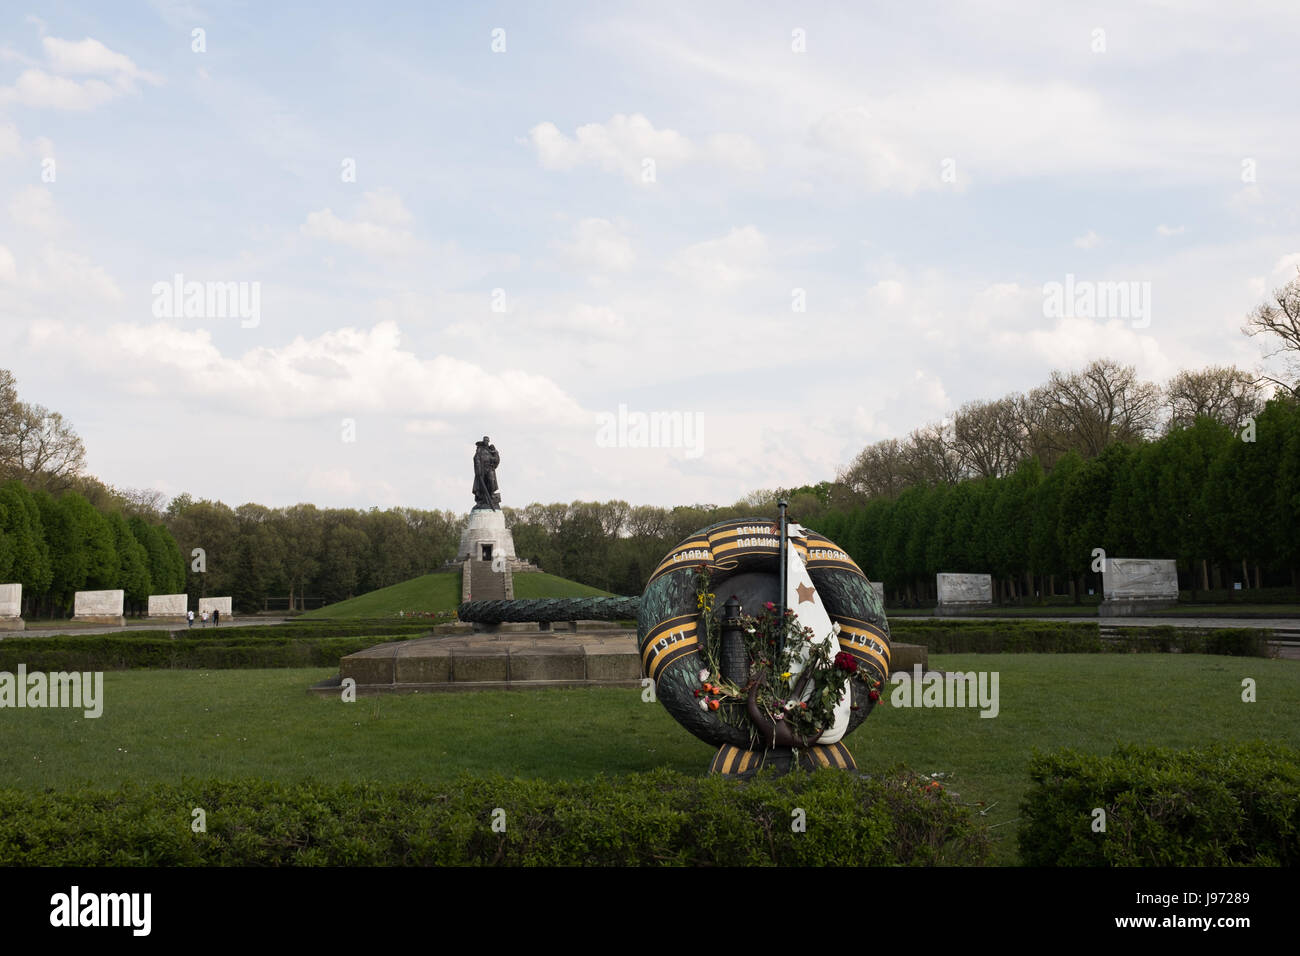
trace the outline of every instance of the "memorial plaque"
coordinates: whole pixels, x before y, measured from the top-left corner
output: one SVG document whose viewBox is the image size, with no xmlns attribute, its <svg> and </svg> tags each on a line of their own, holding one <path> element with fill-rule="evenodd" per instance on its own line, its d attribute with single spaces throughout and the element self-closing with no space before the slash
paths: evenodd
<svg viewBox="0 0 1300 956">
<path fill-rule="evenodd" d="M 21 617 L 22 598 L 22 585 L 18 583 L 0 584 L 0 631 L 11 630 L 22 630 L 26 627 Z"/>
<path fill-rule="evenodd" d="M 151 595 L 148 599 L 148 618 L 167 618 L 179 620 L 187 619 L 188 603 L 188 598 L 186 594 L 178 594 L 174 595 Z"/>
<path fill-rule="evenodd" d="M 1107 558 L 1103 575 L 1103 602 L 1098 612 L 1104 616 L 1127 615 L 1176 605 L 1178 598 L 1178 582 L 1176 560 L 1170 559 Z"/>
<path fill-rule="evenodd" d="M 221 618 L 228 619 L 233 617 L 232 608 L 232 597 L 222 597 L 200 598 L 198 614 L 200 617 L 206 611 L 211 619 L 213 611 L 219 611 Z"/>
<path fill-rule="evenodd" d="M 938 602 L 941 606 L 950 605 L 966 605 L 975 606 L 990 605 L 992 601 L 992 591 L 991 574 L 938 573 L 937 578 Z"/>
<path fill-rule="evenodd" d="M 125 621 L 123 614 L 124 602 L 124 590 L 88 591 L 76 592 L 74 599 L 74 622 L 124 625 Z"/>
<path fill-rule="evenodd" d="M 876 582 L 869 582 L 876 593 L 876 594 L 883 608 L 885 601 L 885 590 L 883 582 Z"/>
</svg>

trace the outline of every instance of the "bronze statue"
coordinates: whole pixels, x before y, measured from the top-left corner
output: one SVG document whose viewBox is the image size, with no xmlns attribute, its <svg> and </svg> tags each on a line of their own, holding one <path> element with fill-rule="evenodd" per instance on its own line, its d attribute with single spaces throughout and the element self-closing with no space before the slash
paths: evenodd
<svg viewBox="0 0 1300 956">
<path fill-rule="evenodd" d="M 482 440 L 476 443 L 476 450 L 474 454 L 474 480 L 473 493 L 475 497 L 475 509 L 488 508 L 499 511 L 500 496 L 495 471 L 501 460 L 497 450 L 488 437 L 484 436 Z"/>
</svg>

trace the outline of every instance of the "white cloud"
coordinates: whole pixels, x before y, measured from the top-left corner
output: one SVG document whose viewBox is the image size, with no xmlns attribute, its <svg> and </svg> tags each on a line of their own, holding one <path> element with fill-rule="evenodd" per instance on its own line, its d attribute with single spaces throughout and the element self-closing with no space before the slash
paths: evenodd
<svg viewBox="0 0 1300 956">
<path fill-rule="evenodd" d="M 22 106 L 77 111 L 90 110 L 121 95 L 136 92 L 138 80 L 157 85 L 162 77 L 141 69 L 126 55 L 112 51 L 99 41 L 89 38 L 74 42 L 46 36 L 41 40 L 50 71 L 34 66 L 22 72 L 13 85 L 0 87 L 0 104 L 11 103 Z M 95 77 L 83 81 L 69 78 L 66 74 Z"/>
<path fill-rule="evenodd" d="M 159 83 L 160 77 L 140 69 L 127 55 L 114 52 L 98 41 L 88 37 L 80 41 L 69 41 L 47 36 L 42 39 L 43 46 L 51 66 L 57 73 L 86 74 L 99 74 L 134 80 L 144 80 L 151 83 Z"/>
<path fill-rule="evenodd" d="M 768 245 L 765 237 L 753 224 L 744 227 L 734 228 L 725 237 L 696 243 L 679 252 L 669 264 L 670 270 L 701 285 L 730 284 L 750 278 L 767 257 Z"/>
<path fill-rule="evenodd" d="M 542 312 L 535 316 L 526 318 L 525 323 L 536 328 L 576 334 L 595 339 L 608 339 L 621 337 L 625 330 L 625 323 L 622 316 L 609 307 L 579 303 L 569 308 Z"/>
<path fill-rule="evenodd" d="M 146 367 L 162 378 L 165 391 L 213 403 L 231 405 L 264 418 L 298 418 L 340 413 L 381 412 L 401 417 L 505 413 L 525 422 L 571 423 L 588 419 L 576 402 L 548 377 L 512 368 L 488 369 L 444 354 L 426 359 L 401 348 L 401 332 L 394 322 L 382 322 L 369 329 L 342 328 L 309 339 L 299 337 L 284 346 L 253 348 L 238 357 L 223 355 L 207 329 L 186 330 L 169 324 L 115 325 L 104 330 L 46 322 L 34 326 L 28 337 L 32 346 L 57 348 L 61 357 L 98 370 L 115 368 L 136 379 Z"/>
<path fill-rule="evenodd" d="M 1073 245 L 1078 248 L 1087 250 L 1095 248 L 1100 245 L 1102 241 L 1095 231 L 1089 230 L 1084 236 L 1076 237 L 1073 241 Z"/>
<path fill-rule="evenodd" d="M 365 193 L 357 209 L 357 217 L 350 221 L 342 219 L 329 208 L 309 213 L 299 230 L 304 235 L 346 245 L 374 255 L 408 256 L 428 252 L 428 245 L 402 226 L 411 222 L 413 217 L 397 194 L 389 190 Z"/>
<path fill-rule="evenodd" d="M 610 220 L 598 218 L 588 218 L 582 220 L 575 226 L 573 240 L 555 240 L 550 245 L 569 263 L 583 269 L 605 272 L 624 271 L 632 267 L 636 257 L 629 241 Z"/>
<path fill-rule="evenodd" d="M 757 145 L 741 134 L 715 134 L 708 138 L 704 146 L 698 146 L 683 134 L 671 129 L 658 129 L 642 114 L 625 115 L 616 113 L 607 123 L 589 123 L 577 128 L 573 137 L 568 137 L 551 122 L 540 123 L 529 130 L 529 139 L 543 168 L 550 170 L 565 171 L 592 164 L 605 172 L 622 174 L 629 182 L 649 184 L 643 175 L 645 160 L 653 160 L 656 173 L 677 168 L 689 162 L 701 160 L 743 171 L 751 171 L 762 167 L 762 157 Z"/>
<path fill-rule="evenodd" d="M 1182 225 L 1175 227 L 1169 226 L 1165 224 L 1161 224 L 1156 227 L 1157 234 L 1163 237 L 1167 237 L 1184 234 L 1186 228 Z"/>
</svg>

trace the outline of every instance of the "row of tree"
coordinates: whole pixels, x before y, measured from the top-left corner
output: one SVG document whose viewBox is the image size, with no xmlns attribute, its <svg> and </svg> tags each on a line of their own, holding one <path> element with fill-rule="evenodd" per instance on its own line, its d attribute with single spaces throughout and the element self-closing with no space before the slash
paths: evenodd
<svg viewBox="0 0 1300 956">
<path fill-rule="evenodd" d="M 1135 444 L 1112 443 L 1091 460 L 1068 451 L 1048 473 L 1031 457 L 1005 477 L 912 485 L 895 497 L 880 497 L 854 508 L 830 511 L 812 524 L 847 549 L 873 579 L 884 580 L 894 599 L 931 600 L 937 572 L 992 573 L 1004 598 L 1056 593 L 1058 582 L 1078 597 L 1101 549 L 1110 557 L 1176 558 L 1185 589 L 1228 587 L 1233 580 L 1248 588 L 1267 583 L 1300 585 L 1300 404 L 1288 397 L 1276 397 L 1240 432 L 1205 416 L 1154 441 Z"/>
<path fill-rule="evenodd" d="M 250 503 L 233 509 L 225 504 L 181 495 L 171 501 L 162 517 L 185 555 L 190 555 L 184 587 L 191 596 L 230 595 L 238 611 L 262 611 L 269 598 L 287 597 L 286 607 L 303 609 L 309 599 L 332 603 L 439 569 L 455 555 L 465 518 L 454 513 L 413 509 L 319 509 L 309 503 L 273 509 Z"/>
<path fill-rule="evenodd" d="M 1091 460 L 1113 443 L 1134 444 L 1192 425 L 1199 417 L 1209 417 L 1235 430 L 1260 413 L 1267 395 L 1254 375 L 1232 367 L 1213 367 L 1179 373 L 1163 386 L 1139 380 L 1133 367 L 1102 358 L 1073 373 L 1053 372 L 1047 383 L 1024 394 L 1014 393 L 997 400 L 968 402 L 945 420 L 916 429 L 905 440 L 890 439 L 867 446 L 838 477 L 840 504 L 896 495 L 913 484 L 956 483 L 970 478 L 1003 478 L 1032 457 L 1048 472 L 1069 452 Z"/>
<path fill-rule="evenodd" d="M 75 591 L 123 589 L 128 610 L 143 611 L 151 594 L 179 593 L 185 582 L 184 562 L 175 541 L 164 525 L 115 509 L 100 511 L 78 491 L 67 491 L 57 499 L 44 489 L 30 489 L 14 478 L 0 484 L 0 583 L 22 583 L 25 617 L 67 616 L 73 609 Z"/>
</svg>

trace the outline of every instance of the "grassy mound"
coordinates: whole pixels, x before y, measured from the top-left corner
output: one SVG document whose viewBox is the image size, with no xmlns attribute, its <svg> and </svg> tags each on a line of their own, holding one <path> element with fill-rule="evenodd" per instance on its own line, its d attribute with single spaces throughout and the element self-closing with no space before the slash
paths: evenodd
<svg viewBox="0 0 1300 956">
<path fill-rule="evenodd" d="M 402 612 L 433 613 L 454 611 L 461 601 L 462 575 L 457 571 L 429 574 L 308 612 L 300 616 L 299 620 L 380 619 L 394 617 Z M 516 599 L 606 596 L 608 592 L 547 573 L 524 573 L 513 576 Z"/>
</svg>

